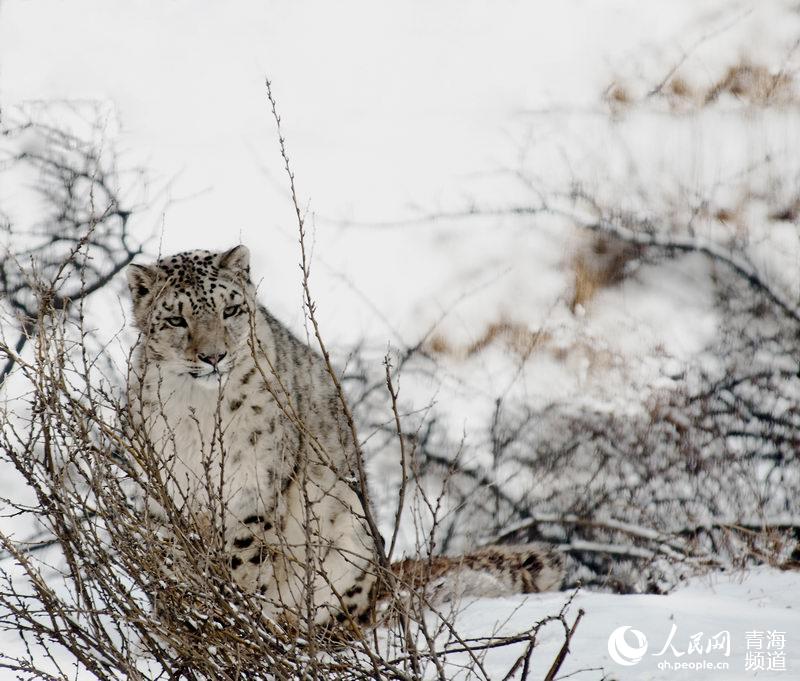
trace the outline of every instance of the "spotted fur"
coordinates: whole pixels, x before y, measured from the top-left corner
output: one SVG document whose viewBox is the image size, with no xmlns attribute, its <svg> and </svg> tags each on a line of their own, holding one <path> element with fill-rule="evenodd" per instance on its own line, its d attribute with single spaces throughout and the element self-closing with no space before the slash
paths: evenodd
<svg viewBox="0 0 800 681">
<path fill-rule="evenodd" d="M 465 596 L 502 597 L 520 593 L 535 593 L 557 589 L 562 582 L 564 566 L 562 555 L 537 544 L 510 546 L 487 546 L 460 556 L 437 556 L 426 560 L 409 559 L 393 564 L 392 569 L 401 590 L 414 591 L 425 589 L 428 601 L 433 603 L 452 602 Z"/>
<path fill-rule="evenodd" d="M 210 504 L 209 489 L 217 491 L 220 473 L 224 471 L 222 493 L 227 514 L 225 543 L 233 576 L 245 590 L 262 595 L 267 613 L 289 620 L 303 618 L 310 587 L 316 622 L 325 622 L 344 608 L 364 613 L 371 605 L 366 591 L 352 597 L 342 596 L 374 560 L 373 542 L 365 526 L 363 506 L 347 481 L 356 478 L 355 446 L 324 362 L 257 303 L 249 274 L 249 253 L 243 245 L 223 253 L 193 251 L 163 258 L 152 266 L 133 265 L 128 274 L 136 324 L 141 332 L 128 394 L 132 412 L 170 472 L 167 482 L 172 499 L 196 513 Z"/>
</svg>

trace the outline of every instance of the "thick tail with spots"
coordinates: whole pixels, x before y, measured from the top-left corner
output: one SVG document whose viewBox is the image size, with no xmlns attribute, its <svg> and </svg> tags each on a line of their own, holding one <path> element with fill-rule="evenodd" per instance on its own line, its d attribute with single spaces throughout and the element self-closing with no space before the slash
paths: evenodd
<svg viewBox="0 0 800 681">
<path fill-rule="evenodd" d="M 563 556 L 548 546 L 536 544 L 511 546 L 487 546 L 460 556 L 441 556 L 424 559 L 408 559 L 392 564 L 392 571 L 395 575 L 398 589 L 402 592 L 417 593 L 424 589 L 426 601 L 433 605 L 454 601 L 464 597 L 501 597 L 523 593 L 534 593 L 556 590 L 560 587 L 564 576 L 564 563 Z M 381 601 L 388 601 L 388 594 L 379 594 L 377 606 L 380 612 Z"/>
</svg>

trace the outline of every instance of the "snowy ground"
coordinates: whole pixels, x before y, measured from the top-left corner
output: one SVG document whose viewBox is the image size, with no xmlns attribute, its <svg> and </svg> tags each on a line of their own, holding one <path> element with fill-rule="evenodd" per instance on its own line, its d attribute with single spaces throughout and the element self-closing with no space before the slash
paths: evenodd
<svg viewBox="0 0 800 681">
<path fill-rule="evenodd" d="M 567 612 L 567 621 L 572 623 L 581 609 L 584 613 L 573 637 L 569 653 L 556 678 L 586 681 L 667 681 L 777 679 L 794 679 L 800 664 L 800 579 L 797 574 L 761 568 L 746 574 L 724 575 L 695 579 L 668 596 L 639 595 L 623 596 L 580 591 Z M 524 631 L 540 620 L 560 612 L 568 594 L 556 593 L 525 597 L 477 600 L 463 604 L 455 620 L 455 628 L 463 639 L 493 635 L 510 635 Z M 553 622 L 541 629 L 532 662 L 530 681 L 544 679 L 565 640 L 562 624 Z M 502 679 L 525 648 L 522 644 L 489 651 L 481 661 L 490 678 Z M 451 679 L 473 678 L 461 668 L 470 661 L 461 654 L 448 657 L 448 674 Z M 24 652 L 15 636 L 3 635 L 3 651 L 8 654 Z M 62 651 L 52 647 L 54 658 L 67 670 L 70 658 Z M 624 626 L 631 628 L 615 646 L 609 642 L 613 632 Z M 635 637 L 636 630 L 645 636 L 646 645 Z M 93 678 L 84 672 L 75 678 Z M 435 678 L 435 669 L 430 669 L 430 678 Z M 612 658 L 610 647 L 619 658 Z"/>
<path fill-rule="evenodd" d="M 273 82 L 302 199 L 311 209 L 314 243 L 313 287 L 325 336 L 341 350 L 363 341 L 379 358 L 388 343 L 410 345 L 432 329 L 446 342 L 440 382 L 404 380 L 401 391 L 410 409 L 436 402 L 458 435 L 484 429 L 497 394 L 523 393 L 532 405 L 575 398 L 607 410 L 631 408 L 631 395 L 699 356 L 717 331 L 709 262 L 695 255 L 641 268 L 619 285 L 600 290 L 585 309 L 570 310 L 571 258 L 584 237 L 558 216 L 484 216 L 429 221 L 424 216 L 534 204 L 538 187 L 560 192 L 573 179 L 630 209 L 706 196 L 712 208 L 747 213 L 753 230 L 751 253 L 788 292 L 800 288 L 800 243 L 795 226 L 767 221 L 765 216 L 796 195 L 800 154 L 797 91 L 787 92 L 784 106 L 763 109 L 724 94 L 710 106 L 697 104 L 731 66 L 744 61 L 763 64 L 774 73 L 797 69 L 800 14 L 792 2 L 721 0 L 567 0 L 557 3 L 409 2 L 392 8 L 367 2 L 124 3 L 5 0 L 0 7 L 0 101 L 7 117 L 18 107 L 47 120 L 53 99 L 76 109 L 97 105 L 126 166 L 143 166 L 150 177 L 146 208 L 138 217 L 139 235 L 155 234 L 151 254 L 201 247 L 218 249 L 240 241 L 251 246 L 263 301 L 297 331 L 303 332 L 295 229 L 263 83 L 266 74 Z M 580 593 L 571 611 L 586 610 L 561 674 L 580 679 L 744 679 L 773 677 L 746 669 L 746 631 L 785 631 L 786 679 L 800 674 L 800 575 L 760 569 L 744 576 L 699 579 L 667 597 Z M 526 601 L 474 602 L 459 618 L 462 632 L 487 632 L 499 620 L 511 631 L 558 610 L 565 596 L 559 593 Z M 474 354 L 462 352 L 500 321 L 547 336 L 543 349 L 522 363 L 499 341 Z M 623 624 L 643 632 L 650 645 L 641 663 L 626 668 L 610 660 L 606 641 Z M 686 651 L 690 636 L 730 631 L 730 654 L 657 656 L 674 622 L 677 651 Z M 676 67 L 696 96 L 670 99 L 646 95 Z M 0 187 L 7 213 L 22 223 L 34 210 L 21 187 Z M 108 299 L 96 303 L 105 334 L 123 328 L 126 303 Z M 658 669 L 657 663 L 701 660 L 730 663 L 726 671 Z M 536 655 L 538 676 L 560 646 L 561 633 L 551 628 Z M 701 235 L 712 239 L 738 226 L 711 221 L 697 225 Z M 500 677 L 513 659 L 507 652 L 488 659 Z M 392 478 L 374 476 L 378 498 L 390 491 Z"/>
<path fill-rule="evenodd" d="M 800 654 L 797 647 L 800 600 L 798 575 L 759 569 L 750 574 L 697 579 L 667 596 L 638 595 L 624 596 L 581 592 L 572 604 L 570 622 L 579 608 L 585 611 L 572 642 L 571 651 L 557 678 L 638 680 L 647 679 L 715 679 L 793 678 L 800 665 Z M 527 600 L 477 601 L 466 608 L 459 618 L 459 630 L 463 637 L 485 633 L 487 620 L 503 622 L 502 633 L 509 633 L 557 610 L 563 598 L 554 594 Z M 534 660 L 533 678 L 543 678 L 563 641 L 563 630 L 560 624 L 548 626 Z M 617 644 L 613 649 L 628 666 L 615 662 L 609 652 L 611 634 L 623 625 L 639 631 L 646 637 L 646 650 L 630 630 L 624 639 L 638 654 L 625 654 L 626 648 Z M 492 670 L 492 678 L 501 678 L 515 658 L 506 651 L 487 657 L 487 668 Z M 725 631 L 731 646 L 707 651 L 710 641 L 726 641 Z M 783 632 L 785 639 L 772 635 L 767 632 Z M 669 638 L 674 624 L 674 637 Z"/>
</svg>

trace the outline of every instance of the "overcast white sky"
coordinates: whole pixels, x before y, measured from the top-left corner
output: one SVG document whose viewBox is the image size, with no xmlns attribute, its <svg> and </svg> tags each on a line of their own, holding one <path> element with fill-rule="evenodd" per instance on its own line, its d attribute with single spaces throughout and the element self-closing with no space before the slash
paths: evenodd
<svg viewBox="0 0 800 681">
<path fill-rule="evenodd" d="M 0 99 L 6 112 L 55 100 L 97 101 L 106 106 L 109 137 L 122 153 L 123 165 L 145 167 L 154 199 L 137 224 L 143 236 L 156 231 L 162 239 L 151 247 L 168 252 L 198 247 L 223 248 L 241 240 L 252 248 L 255 270 L 265 275 L 265 297 L 286 321 L 299 320 L 296 232 L 263 79 L 272 78 L 301 199 L 310 210 L 315 243 L 316 291 L 335 331 L 354 339 L 368 331 L 384 341 L 390 334 L 374 309 L 412 337 L 482 282 L 492 282 L 494 295 L 475 301 L 488 318 L 508 315 L 507 307 L 530 306 L 522 318 L 539 324 L 565 290 L 562 267 L 572 243 L 566 234 L 535 237 L 517 225 L 498 230 L 498 222 L 465 222 L 450 228 L 343 229 L 328 219 L 347 219 L 370 223 L 477 204 L 495 206 L 531 202 L 531 193 L 507 173 L 525 163 L 546 180 L 559 181 L 566 170 L 602 186 L 615 173 L 627 177 L 630 152 L 642 157 L 644 170 L 674 164 L 679 176 L 720 174 L 720 149 L 746 161 L 762 152 L 761 138 L 743 138 L 736 129 L 719 144 L 720 122 L 671 122 L 661 114 L 632 114 L 622 125 L 610 120 L 601 102 L 604 89 L 617 79 L 635 91 L 653 85 L 687 54 L 691 76 L 707 87 L 741 54 L 774 60 L 785 54 L 774 46 L 798 27 L 781 9 L 787 3 L 728 0 L 575 0 L 547 2 L 447 0 L 440 2 L 262 2 L 4 0 L 0 9 Z M 709 34 L 708 49 L 694 49 Z M 167 186 L 170 203 L 157 193 Z M 688 142 L 691 154 L 675 153 Z"/>
<path fill-rule="evenodd" d="M 99 99 L 113 102 L 121 129 L 120 145 L 163 182 L 180 173 L 173 191 L 175 197 L 202 195 L 173 206 L 168 213 L 165 248 L 173 250 L 197 244 L 199 233 L 210 246 L 226 244 L 240 229 L 246 238 L 286 217 L 274 183 L 282 190 L 273 127 L 266 105 L 263 83 L 265 75 L 273 80 L 302 193 L 321 215 L 379 220 L 394 217 L 411 203 L 427 207 L 459 199 L 470 189 L 466 179 L 513 163 L 519 141 L 518 118 L 521 111 L 554 106 L 566 108 L 596 105 L 605 74 L 623 66 L 633 57 L 645 58 L 652 45 L 691 28 L 691 17 L 679 6 L 702 5 L 701 15 L 735 3 L 620 0 L 555 2 L 469 1 L 383 3 L 365 2 L 112 2 L 4 0 L 0 28 L 3 105 L 42 99 Z"/>
</svg>

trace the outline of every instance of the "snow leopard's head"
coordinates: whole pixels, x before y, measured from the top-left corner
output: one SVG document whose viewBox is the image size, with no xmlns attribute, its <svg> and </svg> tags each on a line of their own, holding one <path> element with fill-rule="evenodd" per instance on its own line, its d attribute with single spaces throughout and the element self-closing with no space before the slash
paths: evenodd
<svg viewBox="0 0 800 681">
<path fill-rule="evenodd" d="M 162 258 L 153 265 L 130 265 L 127 271 L 129 287 L 132 296 L 135 324 L 141 332 L 145 361 L 157 361 L 161 369 L 175 374 L 191 376 L 203 384 L 215 385 L 218 377 L 230 371 L 243 352 L 249 352 L 250 319 L 255 307 L 255 292 L 249 276 L 249 250 L 243 246 L 222 252 L 199 250 L 185 252 Z"/>
</svg>

